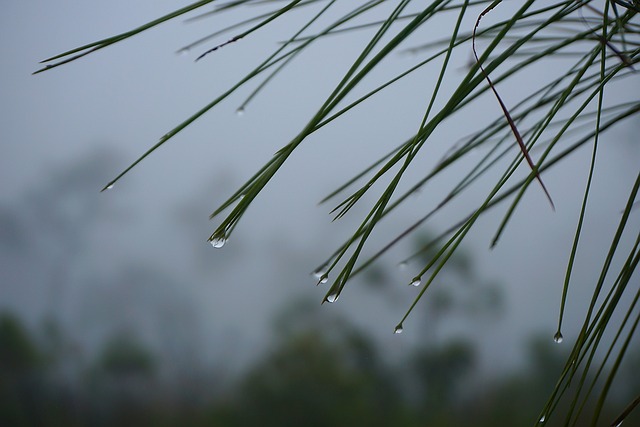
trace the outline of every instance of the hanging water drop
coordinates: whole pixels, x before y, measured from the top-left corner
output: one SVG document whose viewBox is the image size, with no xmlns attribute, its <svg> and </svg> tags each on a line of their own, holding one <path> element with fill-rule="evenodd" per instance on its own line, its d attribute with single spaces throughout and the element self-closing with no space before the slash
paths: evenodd
<svg viewBox="0 0 640 427">
<path fill-rule="evenodd" d="M 223 236 L 218 236 L 214 237 L 211 237 L 209 241 L 211 245 L 215 248 L 220 248 L 224 246 L 226 242 L 226 238 Z"/>
<path fill-rule="evenodd" d="M 327 273 L 328 267 L 327 265 L 322 265 L 322 266 L 317 268 L 312 274 L 315 277 L 319 279 Z"/>
<path fill-rule="evenodd" d="M 563 339 L 563 336 L 561 332 L 559 330 L 554 336 L 553 338 L 554 342 L 559 344 L 562 343 Z"/>
<path fill-rule="evenodd" d="M 236 111 L 236 115 L 239 116 L 239 117 L 244 115 L 245 111 L 244 107 L 243 106 L 239 106 Z"/>
<path fill-rule="evenodd" d="M 421 277 L 414 277 L 410 283 L 410 286 L 418 287 L 421 283 Z"/>
<path fill-rule="evenodd" d="M 401 334 L 403 331 L 403 327 L 402 323 L 401 323 L 397 325 L 394 330 L 394 334 Z"/>
<path fill-rule="evenodd" d="M 340 295 L 336 292 L 332 292 L 334 293 L 329 294 L 325 299 L 326 302 L 333 303 L 337 301 L 339 296 Z"/>
<path fill-rule="evenodd" d="M 318 284 L 323 284 L 328 282 L 328 274 L 324 273 L 319 279 Z M 333 302 L 332 300 L 331 302 Z"/>
<path fill-rule="evenodd" d="M 189 47 L 185 47 L 180 49 L 176 52 L 180 55 L 185 56 L 189 54 L 190 50 L 190 48 Z"/>
<path fill-rule="evenodd" d="M 543 414 L 539 420 L 540 423 L 544 423 L 546 419 L 546 416 L 544 415 Z"/>
<path fill-rule="evenodd" d="M 114 185 L 115 184 L 110 184 L 105 187 L 106 190 L 110 190 L 113 189 Z"/>
</svg>

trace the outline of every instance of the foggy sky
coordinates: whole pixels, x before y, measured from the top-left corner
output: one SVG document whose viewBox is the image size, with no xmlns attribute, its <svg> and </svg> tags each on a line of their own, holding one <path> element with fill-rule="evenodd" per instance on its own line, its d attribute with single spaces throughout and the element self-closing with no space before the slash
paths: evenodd
<svg viewBox="0 0 640 427">
<path fill-rule="evenodd" d="M 316 288 L 309 272 L 358 226 L 358 214 L 332 224 L 328 206 L 317 206 L 318 201 L 337 186 L 415 131 L 432 86 L 435 70 L 425 70 L 308 139 L 292 157 L 251 208 L 224 249 L 214 251 L 205 241 L 216 224 L 206 217 L 306 123 L 371 33 L 356 33 L 346 38 L 328 38 L 310 53 L 304 54 L 238 117 L 234 112 L 251 90 L 241 90 L 145 160 L 109 192 L 98 194 L 101 187 L 169 130 L 211 100 L 258 63 L 295 28 L 293 18 L 194 63 L 195 51 L 183 57 L 174 52 L 210 31 L 219 20 L 185 24 L 179 19 L 75 62 L 32 77 L 43 58 L 131 28 L 185 4 L 178 1 L 107 2 L 55 1 L 51 2 L 11 2 L 0 16 L 0 52 L 4 61 L 0 74 L 0 206 L 33 210 L 39 202 L 38 212 L 23 212 L 25 224 L 55 227 L 46 212 L 57 212 L 72 191 L 60 176 L 91 158 L 92 167 L 82 172 L 83 185 L 72 193 L 91 212 L 78 221 L 81 249 L 75 258 L 55 259 L 61 248 L 51 247 L 36 255 L 2 255 L 20 282 L 8 285 L 8 269 L 2 272 L 2 303 L 35 319 L 52 308 L 74 320 L 94 316 L 85 305 L 113 300 L 111 307 L 123 304 L 130 323 L 158 328 L 142 301 L 156 309 L 164 304 L 145 301 L 151 293 L 175 302 L 176 317 L 220 354 L 264 344 L 273 312 L 298 295 L 320 301 L 326 290 Z M 496 209 L 496 216 L 482 220 L 466 246 L 481 277 L 501 283 L 507 303 L 502 319 L 479 327 L 493 357 L 513 363 L 526 332 L 539 331 L 553 337 L 565 267 L 586 178 L 590 152 L 582 149 L 563 170 L 552 170 L 543 177 L 558 207 L 553 213 L 538 188 L 532 186 L 499 245 L 490 251 L 489 244 L 504 208 Z M 572 292 L 565 337 L 573 338 L 605 249 L 599 244 L 611 237 L 638 164 L 637 126 L 627 125 L 604 136 L 594 191 Z M 368 296 L 357 283 L 345 291 L 339 303 L 321 308 L 324 317 L 347 312 L 381 341 L 401 347 L 420 340 L 426 324 L 410 318 L 401 338 L 390 333 L 417 292 L 407 286 L 412 270 L 399 272 L 390 285 L 401 290 Z M 46 280 L 25 274 L 36 263 L 44 274 L 68 262 L 67 274 L 80 276 L 89 264 L 108 284 L 91 289 L 80 280 L 65 287 L 63 302 L 53 302 L 42 285 Z M 118 270 L 123 266 L 158 275 L 158 288 L 142 292 L 117 280 Z M 400 227 L 413 219 L 412 210 L 424 211 L 446 193 L 446 188 L 429 188 L 393 221 Z M 392 61 L 374 74 L 383 78 L 418 61 L 411 55 L 392 55 Z M 500 110 L 490 101 L 476 119 L 494 119 Z M 385 261 L 391 267 L 409 253 L 407 245 Z M 460 134 L 439 134 L 439 138 L 455 140 Z M 461 202 L 460 208 L 471 209 L 475 200 Z M 89 324 L 77 332 L 95 334 Z M 432 227 L 447 226 L 442 217 Z M 120 316 L 107 310 L 101 317 Z M 64 239 L 73 232 L 59 229 Z M 362 216 L 367 207 L 355 209 Z"/>
</svg>

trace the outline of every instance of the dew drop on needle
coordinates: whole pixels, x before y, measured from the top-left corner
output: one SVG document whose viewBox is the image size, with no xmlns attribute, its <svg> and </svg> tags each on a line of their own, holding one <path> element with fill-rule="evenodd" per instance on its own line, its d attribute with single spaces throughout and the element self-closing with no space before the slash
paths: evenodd
<svg viewBox="0 0 640 427">
<path fill-rule="evenodd" d="M 319 279 L 323 277 L 327 272 L 327 267 L 328 266 L 324 265 L 315 270 L 312 274 L 314 276 Z"/>
<path fill-rule="evenodd" d="M 220 248 L 224 246 L 226 242 L 226 238 L 224 237 L 214 237 L 209 240 L 209 241 L 211 245 L 215 248 Z"/>
<path fill-rule="evenodd" d="M 555 343 L 562 343 L 563 339 L 563 337 L 562 333 L 558 331 L 554 336 L 553 339 Z"/>
<path fill-rule="evenodd" d="M 327 296 L 325 300 L 330 303 L 333 303 L 337 301 L 339 296 L 337 292 L 336 293 L 332 293 Z"/>
</svg>

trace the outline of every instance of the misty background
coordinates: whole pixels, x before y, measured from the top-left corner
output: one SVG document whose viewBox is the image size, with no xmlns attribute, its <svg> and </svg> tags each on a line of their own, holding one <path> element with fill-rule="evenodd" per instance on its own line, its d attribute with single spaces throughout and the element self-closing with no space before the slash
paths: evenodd
<svg viewBox="0 0 640 427">
<path fill-rule="evenodd" d="M 183 1 L 154 1 L 91 3 L 78 1 L 10 2 L 0 16 L 0 151 L 0 310 L 31 339 L 38 352 L 56 356 L 54 382 L 84 393 L 99 371 L 130 366 L 107 363 L 111 350 L 126 348 L 135 373 L 153 372 L 155 388 L 190 389 L 180 396 L 192 402 L 221 398 L 250 372 L 268 372 L 271 358 L 296 337 L 321 337 L 307 343 L 312 349 L 325 342 L 353 350 L 353 336 L 373 347 L 368 357 L 397 368 L 408 367 L 407 358 L 447 349 L 456 342 L 464 342 L 460 364 L 472 372 L 468 385 L 534 370 L 531 361 L 546 357 L 561 364 L 578 330 L 640 158 L 637 123 L 627 123 L 603 135 L 591 202 L 573 281 L 561 345 L 553 344 L 565 269 L 586 180 L 590 152 L 585 149 L 543 177 L 558 207 L 553 213 L 538 188 L 533 185 L 496 249 L 488 249 L 504 208 L 481 220 L 454 262 L 421 301 L 398 336 L 392 331 L 419 291 L 406 285 L 423 264 L 398 265 L 422 240 L 450 225 L 446 216 L 439 217 L 349 284 L 338 303 L 320 305 L 326 291 L 310 274 L 359 224 L 360 217 L 374 200 L 371 195 L 343 220 L 331 223 L 330 205 L 318 205 L 318 201 L 416 130 L 438 69 L 424 69 L 315 134 L 298 149 L 252 206 L 224 248 L 214 249 L 205 241 L 216 225 L 207 216 L 307 122 L 371 35 L 371 30 L 325 39 L 301 56 L 238 116 L 235 111 L 254 86 L 244 88 L 176 136 L 105 193 L 98 190 L 168 131 L 237 81 L 297 28 L 296 13 L 195 63 L 194 58 L 226 35 L 186 54 L 175 54 L 184 46 L 240 16 L 235 13 L 189 23 L 175 20 L 80 60 L 32 77 L 43 58 L 130 29 L 184 5 Z M 429 187 L 379 231 L 372 243 L 379 247 L 446 194 L 447 188 Z M 500 114 L 496 101 L 487 97 L 466 123 L 436 137 L 453 142 Z M 372 75 L 380 81 L 417 62 L 415 54 L 396 54 Z M 487 194 L 479 191 L 477 199 L 458 202 L 450 213 L 459 219 Z M 557 369 L 540 389 L 538 409 L 551 388 Z M 521 91 L 522 82 L 505 82 L 503 92 L 507 101 L 512 91 Z M 425 157 L 425 167 L 443 155 L 442 147 Z M 406 395 L 418 385 L 402 380 Z M 455 58 L 463 68 L 469 57 Z M 132 390 L 150 385 L 124 385 Z M 632 222 L 640 225 L 637 209 Z M 411 378 L 411 370 L 397 375 Z"/>
</svg>

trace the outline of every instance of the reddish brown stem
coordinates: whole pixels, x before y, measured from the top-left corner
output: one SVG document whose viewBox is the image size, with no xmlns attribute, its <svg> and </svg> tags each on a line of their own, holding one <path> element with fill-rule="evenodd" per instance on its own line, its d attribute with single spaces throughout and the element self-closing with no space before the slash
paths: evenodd
<svg viewBox="0 0 640 427">
<path fill-rule="evenodd" d="M 550 203 L 553 210 L 555 210 L 555 206 L 549 193 L 541 178 L 524 142 L 519 131 L 506 106 L 502 100 L 488 74 L 482 66 L 477 53 L 475 45 L 476 35 L 476 31 L 483 16 L 492 10 L 498 3 L 493 3 L 481 12 L 481 13 L 478 17 L 473 30 L 472 41 L 472 47 L 475 60 L 493 92 L 499 103 L 504 115 L 507 120 L 512 131 L 516 139 L 520 149 L 532 171 L 535 173 L 535 177 L 540 184 L 546 196 Z"/>
</svg>

